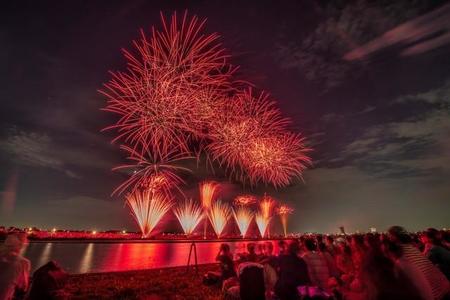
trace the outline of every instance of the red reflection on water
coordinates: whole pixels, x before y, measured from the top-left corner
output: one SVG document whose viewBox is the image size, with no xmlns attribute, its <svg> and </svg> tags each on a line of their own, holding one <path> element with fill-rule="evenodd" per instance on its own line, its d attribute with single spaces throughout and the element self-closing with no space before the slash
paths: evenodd
<svg viewBox="0 0 450 300">
<path fill-rule="evenodd" d="M 27 251 L 26 255 L 31 261 L 34 269 L 46 262 L 50 260 L 55 260 L 64 268 L 71 273 L 102 272 L 125 271 L 130 270 L 171 267 L 180 266 L 186 266 L 188 260 L 189 252 L 192 243 L 188 242 L 174 243 L 144 243 L 90 243 L 86 244 L 80 243 L 32 243 L 30 251 Z M 199 264 L 214 263 L 221 244 L 223 242 L 196 242 L 197 256 Z M 245 241 L 241 242 L 228 242 L 232 252 L 237 260 L 239 253 L 246 252 L 246 246 L 250 241 Z M 278 254 L 278 242 L 272 241 L 274 248 L 274 254 Z M 254 244 L 263 244 L 265 241 L 258 241 Z M 194 262 L 193 256 L 190 263 Z M 258 245 L 255 249 L 259 250 Z"/>
</svg>

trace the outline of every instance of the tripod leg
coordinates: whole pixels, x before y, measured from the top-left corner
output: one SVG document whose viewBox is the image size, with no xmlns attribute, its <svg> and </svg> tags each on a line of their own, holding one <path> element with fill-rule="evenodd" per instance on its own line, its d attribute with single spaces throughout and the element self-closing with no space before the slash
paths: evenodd
<svg viewBox="0 0 450 300">
<path fill-rule="evenodd" d="M 190 267 L 191 256 L 192 252 L 192 246 L 191 244 L 188 257 L 187 266 L 186 272 L 188 272 Z"/>
<path fill-rule="evenodd" d="M 195 265 L 196 273 L 198 276 L 198 265 L 197 254 L 196 245 L 194 242 L 192 245 L 194 248 L 194 255 Z"/>
</svg>

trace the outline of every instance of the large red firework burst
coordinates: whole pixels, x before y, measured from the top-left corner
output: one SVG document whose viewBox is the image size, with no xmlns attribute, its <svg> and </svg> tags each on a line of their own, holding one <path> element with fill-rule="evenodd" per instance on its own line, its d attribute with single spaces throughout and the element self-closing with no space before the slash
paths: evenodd
<svg viewBox="0 0 450 300">
<path fill-rule="evenodd" d="M 311 160 L 306 154 L 309 149 L 304 146 L 303 139 L 300 135 L 287 132 L 281 134 L 258 138 L 253 139 L 246 151 L 246 158 L 243 162 L 245 170 L 252 184 L 256 184 L 258 182 L 269 183 L 275 186 L 285 186 L 289 184 L 294 177 L 298 177 L 302 178 L 303 171 L 311 164 Z"/>
<path fill-rule="evenodd" d="M 248 180 L 253 185 L 260 182 L 277 186 L 285 186 L 289 184 L 293 177 L 301 177 L 303 170 L 311 163 L 310 159 L 306 154 L 308 150 L 304 145 L 301 135 L 291 133 L 286 129 L 290 121 L 282 116 L 274 101 L 269 99 L 269 95 L 263 92 L 258 96 L 254 95 L 252 89 L 247 89 L 236 96 L 233 100 L 229 102 L 227 108 L 224 112 L 211 127 L 210 134 L 211 143 L 206 148 L 212 153 L 212 157 L 222 165 L 228 168 L 235 177 L 241 180 Z"/>
<path fill-rule="evenodd" d="M 265 136 L 269 133 L 276 133 L 284 130 L 288 123 L 288 119 L 282 117 L 281 113 L 273 101 L 269 100 L 269 96 L 264 92 L 255 97 L 252 89 L 249 88 L 239 93 L 226 104 L 222 114 L 217 116 L 216 120 L 210 125 L 209 136 L 211 141 L 207 148 L 211 153 L 212 157 L 222 165 L 228 168 L 238 178 L 242 179 L 243 173 L 244 163 L 247 158 L 247 152 L 252 141 Z"/>
<path fill-rule="evenodd" d="M 120 117 L 117 123 L 106 128 L 118 130 L 118 136 L 114 139 L 124 141 L 135 149 L 140 148 L 161 154 L 168 149 L 176 149 L 186 153 L 189 149 L 188 144 L 190 138 L 201 135 L 203 128 L 203 122 L 215 113 L 214 100 L 223 98 L 222 94 L 230 88 L 230 77 L 234 70 L 227 62 L 228 57 L 218 40 L 219 34 L 202 34 L 206 19 L 201 21 L 195 16 L 188 19 L 186 12 L 180 20 L 174 13 L 169 24 L 161 14 L 162 30 L 158 31 L 154 27 L 149 38 L 141 31 L 141 39 L 133 42 L 135 52 L 124 50 L 124 55 L 128 62 L 127 72 L 112 72 L 112 78 L 100 92 L 109 99 L 105 110 L 118 114 Z"/>
</svg>

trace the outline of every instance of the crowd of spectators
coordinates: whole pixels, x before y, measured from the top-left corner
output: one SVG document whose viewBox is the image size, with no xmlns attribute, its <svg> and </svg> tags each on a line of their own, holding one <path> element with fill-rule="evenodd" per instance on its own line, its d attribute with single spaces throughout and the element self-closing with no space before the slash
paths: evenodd
<svg viewBox="0 0 450 300">
<path fill-rule="evenodd" d="M 259 244 L 248 243 L 245 253 L 232 254 L 228 245 L 223 244 L 217 258 L 221 267 L 221 272 L 205 275 L 205 280 L 221 283 L 225 299 L 327 299 L 364 300 L 394 300 L 405 299 L 420 300 L 449 299 L 450 294 L 450 232 L 437 230 L 432 228 L 420 233 L 411 234 L 399 226 L 393 226 L 384 234 L 372 233 L 348 235 L 304 235 L 296 239 L 278 241 L 278 253 L 273 253 L 274 242 L 268 241 Z"/>
</svg>

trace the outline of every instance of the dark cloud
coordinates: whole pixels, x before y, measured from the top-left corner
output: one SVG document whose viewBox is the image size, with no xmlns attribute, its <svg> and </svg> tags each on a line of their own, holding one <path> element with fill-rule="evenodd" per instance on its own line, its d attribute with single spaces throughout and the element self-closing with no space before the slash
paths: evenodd
<svg viewBox="0 0 450 300">
<path fill-rule="evenodd" d="M 351 78 L 358 78 L 367 67 L 367 62 L 361 60 L 356 62 L 351 60 L 348 52 L 355 48 L 361 49 L 358 47 L 402 22 L 414 17 L 429 8 L 425 1 L 416 1 L 413 6 L 410 1 L 397 1 L 393 2 L 381 1 L 363 1 L 348 1 L 343 4 L 337 1 L 330 1 L 323 7 L 318 7 L 316 19 L 320 20 L 312 32 L 304 35 L 297 33 L 297 39 L 293 38 L 292 32 L 288 34 L 282 33 L 277 45 L 275 56 L 284 68 L 295 69 L 310 81 L 324 87 L 324 91 L 337 87 Z"/>
<path fill-rule="evenodd" d="M 381 36 L 357 48 L 352 50 L 344 55 L 344 60 L 361 60 L 373 53 L 389 47 L 398 46 L 402 45 L 405 48 L 401 51 L 401 55 L 407 56 L 421 54 L 439 47 L 444 46 L 450 42 L 450 5 L 447 4 L 431 12 L 404 23 L 386 32 Z"/>
</svg>

